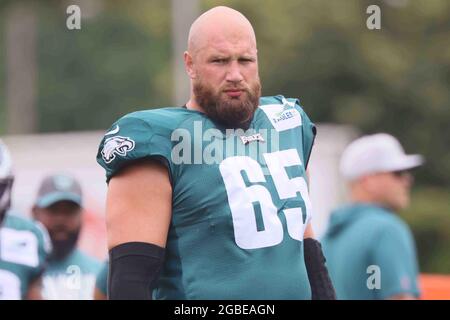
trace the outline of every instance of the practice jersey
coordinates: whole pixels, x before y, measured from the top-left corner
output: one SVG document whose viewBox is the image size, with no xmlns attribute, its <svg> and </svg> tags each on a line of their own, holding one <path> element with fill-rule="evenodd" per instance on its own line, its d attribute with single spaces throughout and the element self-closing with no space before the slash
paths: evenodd
<svg viewBox="0 0 450 320">
<path fill-rule="evenodd" d="M 0 300 L 15 300 L 24 299 L 32 282 L 36 280 L 41 276 L 46 264 L 46 260 L 51 249 L 51 247 L 48 235 L 43 226 L 36 222 L 21 217 L 8 212 L 3 223 L 0 227 Z"/>
<path fill-rule="evenodd" d="M 262 97 L 247 131 L 226 129 L 215 123 L 203 113 L 185 108 L 166 108 L 135 112 L 125 116 L 112 125 L 100 144 L 97 159 L 106 171 L 107 182 L 124 167 L 140 159 L 149 158 L 158 159 L 167 165 L 172 186 L 172 215 L 166 247 L 165 263 L 153 294 L 156 299 L 310 299 L 311 295 L 303 255 L 303 236 L 305 228 L 311 217 L 311 209 L 306 178 L 306 169 L 315 136 L 315 127 L 296 99 L 287 99 L 282 96 Z"/>
<path fill-rule="evenodd" d="M 43 275 L 43 287 L 42 296 L 48 300 L 89 300 L 93 299 L 94 288 L 97 274 L 101 267 L 100 261 L 84 253 L 78 249 L 74 249 L 68 256 L 60 261 L 50 261 Z"/>
</svg>

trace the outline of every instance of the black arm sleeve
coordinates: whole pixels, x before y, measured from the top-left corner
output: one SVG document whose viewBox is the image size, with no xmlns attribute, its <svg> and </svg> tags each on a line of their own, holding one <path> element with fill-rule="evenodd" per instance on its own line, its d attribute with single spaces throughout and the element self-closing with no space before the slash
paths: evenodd
<svg viewBox="0 0 450 320">
<path fill-rule="evenodd" d="M 326 260 L 322 251 L 321 244 L 317 240 L 310 238 L 306 238 L 304 241 L 304 253 L 305 263 L 312 293 L 312 300 L 336 300 L 336 294 L 331 280 L 329 276 L 327 268 L 325 264 Z"/>
<path fill-rule="evenodd" d="M 142 242 L 129 242 L 116 246 L 109 251 L 108 297 L 111 300 L 152 300 L 152 292 L 163 264 L 165 249 L 156 245 Z"/>
</svg>

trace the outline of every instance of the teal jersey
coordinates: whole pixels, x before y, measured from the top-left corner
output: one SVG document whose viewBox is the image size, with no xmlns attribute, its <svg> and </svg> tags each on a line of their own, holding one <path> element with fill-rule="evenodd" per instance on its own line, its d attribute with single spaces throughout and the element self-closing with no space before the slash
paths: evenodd
<svg viewBox="0 0 450 320">
<path fill-rule="evenodd" d="M 46 260 L 51 249 L 48 235 L 43 226 L 38 223 L 8 212 L 2 225 L 0 225 L 0 300 L 17 300 L 25 298 L 31 283 L 40 277 L 46 265 Z"/>
<path fill-rule="evenodd" d="M 336 290 L 338 299 L 364 300 L 383 299 L 399 294 L 409 294 L 418 297 L 420 293 L 417 285 L 418 269 L 414 240 L 408 227 L 403 221 L 391 212 L 381 207 L 369 204 L 354 204 L 343 207 L 332 213 L 329 226 L 321 242 L 325 254 L 330 275 Z"/>
<path fill-rule="evenodd" d="M 226 130 L 212 122 L 204 113 L 184 108 L 167 108 L 136 112 L 125 116 L 115 123 L 106 134 L 100 145 L 96 161 L 106 170 L 107 182 L 124 167 L 139 159 L 148 158 L 158 159 L 167 165 L 172 185 L 172 215 L 166 247 L 165 263 L 153 294 L 156 299 L 310 299 L 311 295 L 303 255 L 303 236 L 305 227 L 312 215 L 306 179 L 306 169 L 315 136 L 315 128 L 296 99 L 287 99 L 282 96 L 262 97 L 248 130 Z"/>
<path fill-rule="evenodd" d="M 102 266 L 96 277 L 96 282 L 95 286 L 103 295 L 107 296 L 107 285 L 108 279 L 109 265 L 108 261 L 105 261 Z"/>
<path fill-rule="evenodd" d="M 43 285 L 42 294 L 45 299 L 50 300 L 89 300 L 93 299 L 94 288 L 96 276 L 101 267 L 100 261 L 84 253 L 78 249 L 74 249 L 68 256 L 60 261 L 50 261 L 43 275 Z"/>
</svg>

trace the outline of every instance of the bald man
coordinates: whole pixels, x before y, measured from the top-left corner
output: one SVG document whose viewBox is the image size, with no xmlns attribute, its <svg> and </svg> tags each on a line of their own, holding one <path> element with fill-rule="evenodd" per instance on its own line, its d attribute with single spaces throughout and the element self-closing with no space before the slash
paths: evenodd
<svg viewBox="0 0 450 320">
<path fill-rule="evenodd" d="M 306 170 L 315 135 L 315 128 L 296 99 L 289 99 L 282 96 L 261 97 L 256 39 L 251 23 L 240 13 L 227 7 L 216 7 L 201 15 L 193 24 L 190 30 L 187 50 L 184 54 L 185 67 L 191 83 L 190 99 L 185 106 L 135 112 L 125 116 L 112 125 L 100 144 L 97 160 L 105 170 L 108 185 L 107 218 L 109 257 L 108 298 L 113 299 L 311 299 L 335 298 L 320 246 L 314 238 L 310 225 L 311 209 L 306 178 Z"/>
</svg>

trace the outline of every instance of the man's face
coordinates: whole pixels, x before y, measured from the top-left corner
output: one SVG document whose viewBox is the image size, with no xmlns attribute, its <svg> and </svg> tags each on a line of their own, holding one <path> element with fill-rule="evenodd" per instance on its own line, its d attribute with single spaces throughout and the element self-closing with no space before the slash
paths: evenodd
<svg viewBox="0 0 450 320">
<path fill-rule="evenodd" d="M 81 216 L 81 208 L 76 203 L 69 201 L 59 201 L 46 208 L 39 208 L 35 207 L 33 211 L 35 219 L 41 222 L 45 226 L 49 233 L 53 246 L 53 257 L 56 259 L 60 259 L 66 256 L 75 248 L 81 228 L 82 221 Z"/>
<path fill-rule="evenodd" d="M 412 175 L 408 172 L 404 171 L 398 172 L 389 172 L 376 174 L 369 177 L 370 181 L 370 190 L 378 202 L 394 210 L 400 210 L 409 206 L 410 200 L 410 191 L 413 181 Z"/>
<path fill-rule="evenodd" d="M 256 45 L 247 35 L 233 34 L 231 35 L 218 35 L 211 38 L 201 47 L 196 51 L 192 58 L 192 69 L 191 75 L 194 94 L 197 102 L 211 119 L 231 128 L 247 128 L 259 103 L 261 88 L 259 77 Z"/>
</svg>

